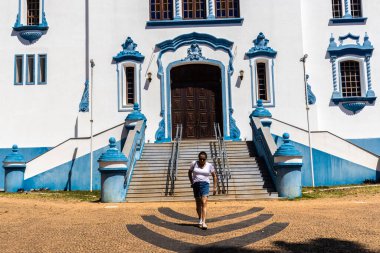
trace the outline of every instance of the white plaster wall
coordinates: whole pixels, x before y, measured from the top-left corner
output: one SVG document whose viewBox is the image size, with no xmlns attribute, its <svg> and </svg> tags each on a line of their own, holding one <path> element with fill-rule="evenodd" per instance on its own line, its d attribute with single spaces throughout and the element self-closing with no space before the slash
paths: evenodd
<svg viewBox="0 0 380 253">
<path fill-rule="evenodd" d="M 380 34 L 378 33 L 380 2 L 371 0 L 362 0 L 363 10 L 363 16 L 368 18 L 366 25 L 344 25 L 328 26 L 329 20 L 332 16 L 331 1 L 309 0 L 302 0 L 302 6 L 303 14 L 302 18 L 303 22 L 303 39 L 305 51 L 309 54 L 307 65 L 307 72 L 311 75 L 310 82 L 313 91 L 317 97 L 317 102 L 316 106 L 318 113 L 318 129 L 312 130 L 326 130 L 331 132 L 346 139 L 365 138 L 376 138 L 380 137 L 380 130 L 379 126 L 380 120 L 380 108 L 377 103 L 373 106 L 367 106 L 361 111 L 354 115 L 348 115 L 337 106 L 329 104 L 333 90 L 332 67 L 327 53 L 327 49 L 329 45 L 329 38 L 333 32 L 335 40 L 339 44 L 338 37 L 351 33 L 355 35 L 360 35 L 360 44 L 362 44 L 365 32 L 368 32 L 369 38 L 375 49 L 371 59 L 372 73 L 372 86 L 377 96 L 380 94 L 380 73 L 377 66 L 380 64 L 380 52 L 378 48 L 380 44 Z"/>
<path fill-rule="evenodd" d="M 66 0 L 64 9 L 62 1 L 45 1 L 46 16 L 49 26 L 47 33 L 36 42 L 29 45 L 22 44 L 17 37 L 12 35 L 18 9 L 18 1 L 4 0 L 0 2 L 0 11 L 2 18 L 0 25 L 0 94 L 1 136 L 0 147 L 10 147 L 14 142 L 23 147 L 54 146 L 64 140 L 74 136 L 75 120 L 78 114 L 78 108 L 84 85 L 85 77 L 85 66 L 84 1 Z M 47 53 L 47 85 L 14 85 L 14 54 L 43 54 Z"/>
<path fill-rule="evenodd" d="M 270 110 L 275 118 L 302 128 L 307 128 L 302 64 L 298 60 L 308 52 L 307 71 L 311 76 L 309 81 L 317 98 L 317 104 L 311 107 L 312 130 L 327 130 L 345 138 L 379 137 L 378 127 L 380 110 L 379 106 L 368 106 L 355 116 L 347 116 L 337 107 L 329 105 L 332 89 L 331 63 L 325 58 L 331 31 L 337 37 L 349 32 L 363 36 L 366 30 L 375 48 L 380 42 L 376 27 L 380 5 L 377 1 L 363 0 L 364 15 L 370 18 L 365 26 L 327 26 L 331 15 L 331 2 L 316 0 L 240 0 L 240 11 L 244 21 L 242 25 L 214 25 L 191 27 L 146 28 L 146 23 L 149 19 L 149 1 L 133 0 L 90 0 L 90 56 L 95 62 L 93 85 L 94 99 L 93 107 L 94 119 L 94 134 L 123 122 L 128 112 L 118 112 L 118 94 L 116 65 L 112 63 L 112 57 L 122 50 L 121 46 L 129 35 L 138 45 L 137 49 L 146 57 L 141 67 L 142 111 L 147 117 L 146 140 L 152 142 L 160 120 L 160 81 L 157 75 L 157 53 L 153 50 L 157 43 L 191 32 L 206 33 L 216 37 L 233 41 L 234 67 L 235 71 L 231 79 L 233 115 L 241 132 L 241 139 L 251 139 L 252 134 L 248 117 L 252 110 L 249 60 L 244 57 L 259 33 L 263 32 L 270 41 L 268 45 L 278 52 L 274 68 L 275 96 L 276 106 Z M 45 1 L 45 8 L 50 30 L 40 40 L 31 45 L 24 45 L 15 37 L 11 35 L 18 8 L 17 0 L 1 0 L 0 5 L 0 12 L 4 18 L 0 25 L 0 92 L 1 138 L 0 147 L 10 147 L 14 142 L 23 147 L 44 146 L 53 146 L 75 135 L 76 124 L 80 137 L 89 136 L 89 113 L 79 113 L 78 109 L 86 80 L 85 43 L 85 1 L 67 0 L 63 3 L 56 0 Z M 14 54 L 48 53 L 48 85 L 18 86 L 13 85 L 14 73 Z M 378 95 L 380 74 L 376 69 L 379 64 L 379 52 L 375 49 L 372 59 L 372 70 L 373 88 Z M 188 45 L 172 53 L 164 54 L 165 66 L 172 60 L 185 57 Z M 201 45 L 205 58 L 227 60 L 219 51 L 215 52 Z M 236 86 L 240 69 L 244 70 L 245 74 L 240 86 Z M 146 85 L 146 72 L 152 72 L 152 82 Z"/>
</svg>

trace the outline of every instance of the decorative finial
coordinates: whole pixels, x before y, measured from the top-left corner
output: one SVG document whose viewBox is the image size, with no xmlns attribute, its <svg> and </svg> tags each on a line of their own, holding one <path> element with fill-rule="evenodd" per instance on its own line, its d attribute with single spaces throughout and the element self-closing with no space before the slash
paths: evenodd
<svg viewBox="0 0 380 253">
<path fill-rule="evenodd" d="M 15 143 L 12 147 L 12 152 L 17 153 L 18 151 L 19 150 L 17 145 Z"/>
<path fill-rule="evenodd" d="M 134 103 L 133 107 L 133 111 L 131 113 L 127 115 L 126 120 L 131 121 L 143 120 L 145 121 L 147 120 L 145 116 L 145 115 L 140 112 L 140 107 L 138 103 Z"/>
<path fill-rule="evenodd" d="M 289 137 L 290 139 L 290 135 L 288 133 L 284 133 L 283 136 L 283 140 L 285 144 L 289 143 L 290 142 Z"/>
<path fill-rule="evenodd" d="M 263 103 L 261 99 L 260 98 L 257 102 L 257 107 L 263 107 Z"/>
<path fill-rule="evenodd" d="M 264 107 L 262 99 L 258 99 L 260 100 L 257 100 L 257 108 L 252 112 L 250 116 L 252 117 L 267 118 L 271 118 L 272 116 L 270 112 L 266 109 Z"/>
<path fill-rule="evenodd" d="M 109 146 L 111 149 L 115 149 L 116 147 L 116 139 L 114 137 L 110 137 L 109 140 Z"/>
</svg>

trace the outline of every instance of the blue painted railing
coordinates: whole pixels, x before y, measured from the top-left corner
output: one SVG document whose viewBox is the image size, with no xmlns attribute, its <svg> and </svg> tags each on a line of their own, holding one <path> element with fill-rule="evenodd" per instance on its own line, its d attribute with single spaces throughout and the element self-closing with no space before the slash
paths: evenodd
<svg viewBox="0 0 380 253">
<path fill-rule="evenodd" d="M 250 117 L 250 120 L 253 133 L 253 142 L 258 156 L 260 160 L 264 162 L 274 183 L 274 187 L 276 188 L 276 181 L 277 173 L 274 167 L 274 154 L 277 149 L 277 147 L 272 136 L 268 127 L 263 127 L 259 118 L 254 117 Z"/>
<path fill-rule="evenodd" d="M 131 181 L 135 165 L 137 160 L 140 160 L 143 151 L 145 140 L 145 136 L 146 122 L 145 120 L 141 120 L 133 124 L 125 126 L 130 130 L 131 138 L 133 138 L 133 140 L 128 140 L 128 136 L 123 151 L 124 154 L 126 150 L 128 154 L 128 165 L 127 163 L 128 170 L 125 181 L 125 187 L 128 194 L 128 189 Z M 128 142 L 131 142 L 130 145 L 128 145 Z"/>
</svg>

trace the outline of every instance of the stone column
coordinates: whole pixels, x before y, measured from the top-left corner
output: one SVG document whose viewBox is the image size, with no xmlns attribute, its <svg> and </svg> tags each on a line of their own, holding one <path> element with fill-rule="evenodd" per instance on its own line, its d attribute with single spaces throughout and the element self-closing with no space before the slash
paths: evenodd
<svg viewBox="0 0 380 253">
<path fill-rule="evenodd" d="M 344 18 L 352 18 L 352 16 L 350 12 L 349 5 L 349 0 L 344 0 L 345 14 L 343 17 Z"/>
<path fill-rule="evenodd" d="M 3 161 L 3 166 L 5 170 L 5 192 L 16 192 L 21 189 L 23 189 L 24 175 L 26 167 L 26 163 L 24 157 L 20 154 L 18 152 L 18 147 L 17 145 L 13 145 L 12 149 L 12 153 L 5 157 Z"/>
<path fill-rule="evenodd" d="M 116 140 L 112 136 L 109 140 L 109 149 L 104 153 L 100 157 L 98 161 L 99 163 L 99 170 L 101 174 L 101 202 L 107 203 L 120 202 L 125 202 L 126 194 L 126 174 L 128 169 L 127 164 L 128 160 L 123 153 L 120 152 L 116 147 Z"/>
<path fill-rule="evenodd" d="M 368 88 L 366 96 L 369 97 L 375 97 L 375 94 L 373 90 L 372 91 L 372 86 L 371 69 L 370 60 L 370 56 L 366 56 L 365 58 L 367 74 Z"/>
<path fill-rule="evenodd" d="M 215 19 L 214 1 L 215 0 L 208 0 L 208 17 L 206 18 L 211 19 Z"/>
<path fill-rule="evenodd" d="M 180 0 L 175 0 L 175 15 L 174 20 L 181 20 L 182 18 L 180 11 Z"/>
<path fill-rule="evenodd" d="M 283 139 L 284 143 L 278 148 L 274 155 L 274 167 L 277 173 L 276 176 L 276 188 L 280 197 L 292 199 L 302 196 L 302 185 L 301 174 L 302 160 L 303 156 L 290 142 L 288 133 L 283 133 Z"/>
</svg>

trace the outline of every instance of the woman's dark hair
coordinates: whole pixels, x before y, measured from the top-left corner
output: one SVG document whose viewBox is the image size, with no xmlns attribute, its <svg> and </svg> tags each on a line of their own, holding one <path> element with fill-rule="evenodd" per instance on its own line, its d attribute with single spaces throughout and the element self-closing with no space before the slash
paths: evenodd
<svg viewBox="0 0 380 253">
<path fill-rule="evenodd" d="M 202 151 L 198 154 L 198 157 L 199 159 L 201 155 L 204 155 L 207 160 L 207 153 L 203 151 Z"/>
</svg>

